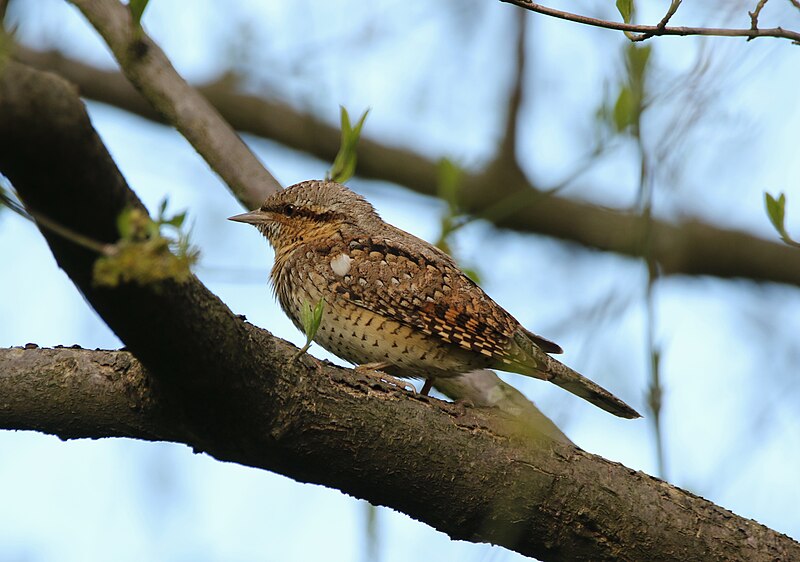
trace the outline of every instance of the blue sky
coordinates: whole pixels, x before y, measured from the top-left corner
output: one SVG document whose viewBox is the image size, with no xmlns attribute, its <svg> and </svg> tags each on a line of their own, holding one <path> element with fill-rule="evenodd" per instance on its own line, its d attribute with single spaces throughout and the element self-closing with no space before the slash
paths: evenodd
<svg viewBox="0 0 800 562">
<path fill-rule="evenodd" d="M 144 24 L 184 75 L 193 80 L 210 79 L 227 66 L 246 67 L 253 76 L 242 86 L 252 91 L 280 96 L 336 122 L 339 103 L 355 112 L 372 107 L 364 134 L 435 157 L 446 155 L 474 168 L 489 159 L 500 134 L 501 106 L 509 80 L 513 9 L 501 3 L 472 1 L 463 11 L 448 3 L 332 3 L 230 2 L 223 11 L 217 3 L 153 0 Z M 356 560 L 363 556 L 365 506 L 339 492 L 193 454 L 186 446 L 118 440 L 62 442 L 55 438 L 27 432 L 0 432 L 0 560 L 308 560 Z M 794 287 L 676 276 L 657 287 L 657 336 L 664 349 L 663 373 L 667 394 L 664 422 L 669 480 L 798 539 L 800 535 L 797 446 L 800 425 L 796 361 L 800 328 L 800 292 Z M 683 73 L 702 53 L 711 53 L 717 72 L 705 86 L 713 101 L 677 158 L 680 172 L 657 183 L 657 214 L 669 218 L 691 215 L 774 239 L 762 206 L 763 190 L 788 192 L 790 228 L 800 234 L 800 163 L 795 134 L 800 128 L 795 51 L 787 42 L 667 39 L 654 42 L 658 87 L 685 79 Z M 556 340 L 567 350 L 564 360 L 642 409 L 647 382 L 643 303 L 645 271 L 638 261 L 577 248 L 548 238 L 498 231 L 479 221 L 464 229 L 454 241 L 459 260 L 482 271 L 484 289 L 528 327 Z M 90 101 L 90 116 L 128 181 L 152 211 L 166 194 L 173 209 L 189 209 L 194 241 L 203 253 L 197 274 L 233 311 L 300 345 L 304 339 L 277 308 L 267 283 L 272 251 L 256 231 L 224 220 L 241 209 L 186 141 L 170 129 Z M 565 177 L 590 146 L 593 113 L 605 83 L 613 83 L 623 40 L 615 34 L 532 16 L 528 45 L 531 62 L 520 125 L 519 156 L 526 171 L 545 186 Z M 121 345 L 56 266 L 38 232 L 20 218 L 0 213 L 0 255 L 6 265 L 0 275 L 0 344 L 113 348 Z M 653 474 L 656 469 L 651 429 L 647 422 L 618 420 L 549 385 L 509 375 L 506 379 L 527 394 L 583 448 Z M 382 559 L 515 560 L 518 556 L 498 548 L 456 542 L 398 513 L 381 509 L 379 519 Z M 104 48 L 76 11 L 57 0 L 28 4 L 19 16 L 21 42 L 40 48 L 55 46 L 97 65 L 113 66 Z M 436 238 L 442 204 L 383 183 L 355 179 L 349 184 L 373 202 L 385 219 L 426 239 Z M 625 144 L 564 193 L 612 206 L 629 207 L 636 193 L 636 164 Z M 246 139 L 284 185 L 322 175 L 329 165 L 260 139 Z M 650 117 L 648 142 L 655 149 L 689 102 L 673 94 Z M 312 354 L 331 357 L 315 345 Z"/>
</svg>

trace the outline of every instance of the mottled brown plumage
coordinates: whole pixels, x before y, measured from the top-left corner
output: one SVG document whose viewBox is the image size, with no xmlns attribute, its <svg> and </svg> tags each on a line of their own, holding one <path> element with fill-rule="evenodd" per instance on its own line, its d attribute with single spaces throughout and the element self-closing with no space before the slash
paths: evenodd
<svg viewBox="0 0 800 562">
<path fill-rule="evenodd" d="M 616 415 L 629 418 L 639 417 L 638 413 L 605 390 L 547 355 L 561 352 L 560 346 L 525 329 L 459 269 L 451 257 L 424 241 L 383 221 L 365 199 L 338 183 L 321 181 L 307 181 L 285 189 L 269 197 L 261 208 L 231 219 L 255 225 L 269 240 L 275 250 L 275 263 L 270 278 L 283 309 L 301 331 L 300 311 L 305 301 L 312 305 L 325 298 L 324 317 L 313 341 L 350 363 L 379 365 L 381 370 L 393 376 L 429 379 L 454 376 L 479 368 L 494 368 L 548 380 Z"/>
</svg>

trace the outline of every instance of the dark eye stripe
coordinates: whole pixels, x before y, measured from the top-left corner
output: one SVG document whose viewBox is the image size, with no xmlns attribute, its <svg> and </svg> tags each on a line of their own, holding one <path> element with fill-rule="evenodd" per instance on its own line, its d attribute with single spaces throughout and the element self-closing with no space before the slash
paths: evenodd
<svg viewBox="0 0 800 562">
<path fill-rule="evenodd" d="M 318 212 L 306 207 L 302 207 L 287 203 L 281 203 L 262 207 L 262 211 L 270 211 L 278 213 L 288 217 L 301 217 L 318 222 L 327 222 L 337 218 L 344 219 L 344 215 L 331 211 L 324 211 Z"/>
</svg>

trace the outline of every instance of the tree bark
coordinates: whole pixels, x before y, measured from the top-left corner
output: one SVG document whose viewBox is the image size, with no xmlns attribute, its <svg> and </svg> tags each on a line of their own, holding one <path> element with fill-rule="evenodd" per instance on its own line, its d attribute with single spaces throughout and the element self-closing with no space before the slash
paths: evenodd
<svg viewBox="0 0 800 562">
<path fill-rule="evenodd" d="M 789 538 L 666 483 L 551 438 L 493 410 L 464 407 L 402 391 L 365 375 L 320 362 L 307 355 L 292 362 L 295 347 L 239 319 L 195 278 L 147 285 L 127 284 L 112 288 L 94 286 L 92 278 L 93 253 L 42 229 L 58 264 L 142 364 L 140 368 L 128 353 L 4 349 L 0 355 L 0 427 L 31 428 L 71 437 L 121 434 L 180 441 L 218 458 L 276 471 L 300 481 L 324 484 L 377 504 L 396 508 L 458 539 L 495 543 L 543 560 L 767 560 L 800 558 L 800 545 Z M 126 206 L 139 206 L 90 124 L 75 90 L 61 80 L 12 63 L 6 66 L 0 79 L 0 171 L 10 179 L 28 208 L 101 243 L 116 241 L 115 219 Z M 87 403 L 74 414 L 64 407 L 79 396 Z M 39 417 L 35 409 L 52 411 Z"/>
<path fill-rule="evenodd" d="M 41 349 L 31 343 L 22 348 L 0 349 L 0 429 L 32 430 L 55 435 L 63 439 L 115 437 L 128 437 L 146 440 L 179 441 L 186 438 L 179 431 L 181 424 L 174 416 L 179 409 L 169 406 L 153 387 L 153 382 L 144 368 L 128 351 L 88 351 L 75 346 L 68 348 Z"/>
<path fill-rule="evenodd" d="M 466 176 L 461 203 L 466 211 L 481 218 L 489 205 L 505 197 L 514 203 L 503 213 L 486 218 L 497 226 L 555 237 L 591 248 L 635 257 L 641 255 L 644 221 L 639 215 L 541 193 L 516 167 L 490 167 L 486 171 Z M 689 219 L 676 223 L 654 220 L 652 252 L 664 275 L 707 275 L 725 278 L 740 278 L 800 285 L 800 260 L 796 260 L 796 250 L 777 241 L 765 240 L 744 232 L 710 225 L 699 219 Z M 230 81 L 224 79 L 198 89 L 237 130 L 261 136 L 329 161 L 333 160 L 339 145 L 339 131 L 310 114 L 301 112 L 286 104 L 237 93 Z M 58 73 L 78 85 L 82 95 L 153 120 L 162 120 L 118 72 L 102 71 L 53 53 L 42 53 L 19 47 L 15 56 L 28 64 Z M 407 150 L 388 146 L 364 137 L 358 145 L 358 172 L 360 176 L 390 181 L 427 195 L 437 195 L 437 162 Z"/>
<path fill-rule="evenodd" d="M 250 423 L 229 435 L 198 436 L 189 420 L 151 386 L 154 378 L 128 352 L 37 348 L 0 350 L 0 424 L 3 429 L 33 429 L 67 438 L 127 437 L 182 442 L 222 459 L 281 472 L 301 481 L 326 484 L 375 503 L 399 509 L 461 540 L 493 542 L 544 560 L 785 560 L 800 556 L 800 544 L 655 478 L 530 432 L 518 433 L 520 426 L 490 410 L 465 409 L 432 399 L 394 391 L 336 367 L 320 365 L 293 390 L 291 381 L 282 389 L 284 409 L 276 416 L 266 404 L 278 389 L 269 380 L 254 381 L 248 390 L 264 397 L 264 404 L 246 412 Z M 241 448 L 231 453 L 230 439 Z M 298 363 L 297 376 L 308 370 Z"/>
</svg>

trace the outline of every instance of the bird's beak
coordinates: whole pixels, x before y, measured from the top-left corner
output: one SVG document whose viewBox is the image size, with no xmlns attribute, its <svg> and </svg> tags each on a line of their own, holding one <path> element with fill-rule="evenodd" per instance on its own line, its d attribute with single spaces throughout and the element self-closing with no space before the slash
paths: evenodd
<svg viewBox="0 0 800 562">
<path fill-rule="evenodd" d="M 232 221 L 256 225 L 261 224 L 267 221 L 269 214 L 257 209 L 252 211 L 227 218 Z"/>
</svg>

